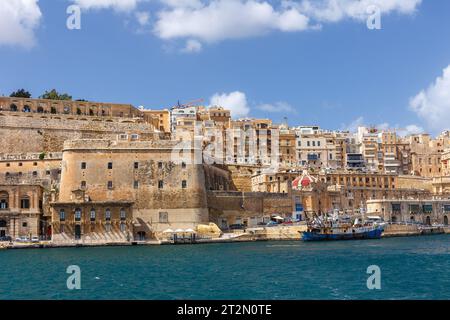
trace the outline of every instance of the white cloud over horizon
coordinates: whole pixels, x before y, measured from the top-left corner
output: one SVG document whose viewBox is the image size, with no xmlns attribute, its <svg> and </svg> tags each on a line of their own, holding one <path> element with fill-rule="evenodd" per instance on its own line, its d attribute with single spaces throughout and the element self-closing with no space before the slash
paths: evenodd
<svg viewBox="0 0 450 320">
<path fill-rule="evenodd" d="M 0 3 L 0 46 L 5 45 L 15 45 L 28 48 L 33 46 L 36 42 L 35 37 L 35 31 L 38 27 L 42 17 L 42 14 L 38 4 L 38 0 L 2 0 Z"/>
<path fill-rule="evenodd" d="M 415 96 L 410 99 L 410 109 L 416 113 L 418 117 L 425 121 L 428 127 L 435 132 L 442 131 L 450 129 L 450 65 L 443 69 L 442 76 L 437 77 L 433 83 L 427 88 L 422 90 Z"/>
<path fill-rule="evenodd" d="M 246 117 L 250 112 L 250 107 L 248 104 L 247 98 L 245 93 L 239 91 L 235 91 L 230 93 L 217 93 L 212 96 L 210 100 L 210 106 L 221 106 L 231 111 L 232 118 Z"/>
<path fill-rule="evenodd" d="M 192 1 L 184 1 L 178 5 L 173 3 L 157 13 L 158 17 L 153 32 L 160 38 L 165 40 L 186 38 L 208 43 L 216 42 L 228 39 L 237 39 L 263 35 L 271 31 L 291 32 L 305 30 L 309 28 L 309 19 L 293 7 L 276 9 L 269 2 L 252 0 L 213 0 L 208 2 Z"/>
</svg>

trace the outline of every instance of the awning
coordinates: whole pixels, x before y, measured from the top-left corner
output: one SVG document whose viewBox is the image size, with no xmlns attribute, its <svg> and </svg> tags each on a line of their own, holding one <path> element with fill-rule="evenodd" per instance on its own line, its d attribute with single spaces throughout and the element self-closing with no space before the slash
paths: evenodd
<svg viewBox="0 0 450 320">
<path fill-rule="evenodd" d="M 164 233 L 173 233 L 175 232 L 171 229 L 167 229 L 162 232 Z"/>
<path fill-rule="evenodd" d="M 275 216 L 271 218 L 274 219 L 279 220 L 283 220 L 285 219 L 279 216 Z"/>
<path fill-rule="evenodd" d="M 193 231 L 195 230 L 188 228 L 190 229 L 186 229 L 185 232 L 188 233 L 196 233 L 196 231 Z"/>
</svg>

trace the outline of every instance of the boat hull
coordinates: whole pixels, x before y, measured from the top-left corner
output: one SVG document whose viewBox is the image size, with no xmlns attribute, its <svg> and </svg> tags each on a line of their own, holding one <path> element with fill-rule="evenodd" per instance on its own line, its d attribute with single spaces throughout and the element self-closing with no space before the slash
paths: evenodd
<svg viewBox="0 0 450 320">
<path fill-rule="evenodd" d="M 383 231 L 384 230 L 380 228 L 359 232 L 349 233 L 337 233 L 335 234 L 331 233 L 309 232 L 304 232 L 302 236 L 302 241 L 324 241 L 347 240 L 352 240 L 375 239 L 380 239 Z"/>
</svg>

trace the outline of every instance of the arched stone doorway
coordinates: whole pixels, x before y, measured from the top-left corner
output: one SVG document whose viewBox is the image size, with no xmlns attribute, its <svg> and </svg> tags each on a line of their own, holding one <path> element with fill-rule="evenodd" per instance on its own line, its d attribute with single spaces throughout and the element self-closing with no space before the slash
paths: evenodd
<svg viewBox="0 0 450 320">
<path fill-rule="evenodd" d="M 137 233 L 137 240 L 140 241 L 145 241 L 146 239 L 146 232 L 142 231 L 141 231 Z"/>
<path fill-rule="evenodd" d="M 76 226 L 75 224 L 75 240 L 77 240 L 81 239 L 81 225 L 77 224 Z"/>
</svg>

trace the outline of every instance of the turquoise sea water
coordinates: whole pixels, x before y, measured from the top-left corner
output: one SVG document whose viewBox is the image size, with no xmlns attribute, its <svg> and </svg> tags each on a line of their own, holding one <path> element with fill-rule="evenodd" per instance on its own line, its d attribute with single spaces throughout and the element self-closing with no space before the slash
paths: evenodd
<svg viewBox="0 0 450 320">
<path fill-rule="evenodd" d="M 450 237 L 446 235 L 374 240 L 320 243 L 286 242 L 263 242 L 174 246 L 155 246 L 14 250 L 0 250 L 0 299 L 450 299 Z M 70 265 L 78 265 L 81 269 L 81 290 L 68 290 L 66 284 L 67 277 L 66 268 Z M 381 290 L 367 290 L 366 282 L 369 276 L 366 272 L 368 265 L 378 265 L 381 269 Z"/>
</svg>

